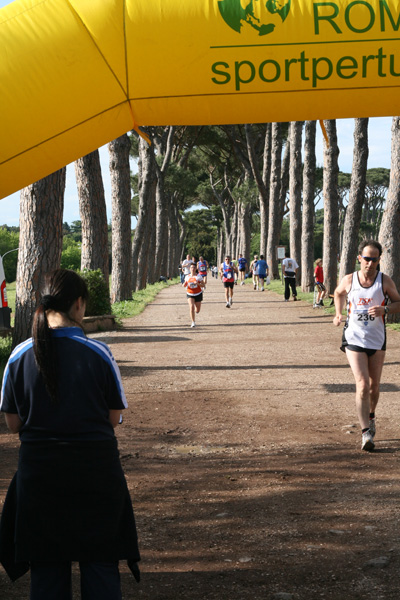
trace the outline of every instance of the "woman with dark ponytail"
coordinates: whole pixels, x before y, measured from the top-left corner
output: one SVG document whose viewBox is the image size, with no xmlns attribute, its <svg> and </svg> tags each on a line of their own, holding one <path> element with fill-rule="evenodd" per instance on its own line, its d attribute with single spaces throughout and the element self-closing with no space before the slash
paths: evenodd
<svg viewBox="0 0 400 600">
<path fill-rule="evenodd" d="M 11 483 L 3 510 L 0 528 L 0 561 L 13 581 L 31 569 L 31 600 L 71 600 L 71 561 L 78 561 L 81 573 L 81 600 L 121 600 L 121 593 L 118 561 L 126 558 L 135 578 L 139 580 L 137 535 L 131 500 L 120 462 L 114 429 L 120 421 L 121 413 L 127 406 L 118 367 L 108 347 L 101 342 L 86 337 L 81 328 L 88 296 L 87 285 L 75 271 L 60 269 L 51 273 L 46 279 L 42 299 L 34 315 L 32 338 L 16 347 L 10 357 L 4 373 L 0 409 L 4 413 L 10 432 L 19 433 L 21 443 L 18 470 Z"/>
</svg>

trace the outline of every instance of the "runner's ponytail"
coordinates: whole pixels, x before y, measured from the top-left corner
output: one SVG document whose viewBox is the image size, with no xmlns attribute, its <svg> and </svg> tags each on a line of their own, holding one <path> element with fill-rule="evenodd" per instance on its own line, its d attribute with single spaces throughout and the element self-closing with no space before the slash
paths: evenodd
<svg viewBox="0 0 400 600">
<path fill-rule="evenodd" d="M 86 302 L 88 298 L 88 290 L 85 282 L 75 271 L 64 269 L 58 269 L 46 276 L 42 297 L 39 305 L 34 314 L 32 332 L 35 360 L 47 390 L 52 400 L 57 402 L 58 356 L 47 318 L 47 311 L 51 310 L 63 314 L 72 321 L 69 312 L 75 301 L 80 297 Z"/>
</svg>

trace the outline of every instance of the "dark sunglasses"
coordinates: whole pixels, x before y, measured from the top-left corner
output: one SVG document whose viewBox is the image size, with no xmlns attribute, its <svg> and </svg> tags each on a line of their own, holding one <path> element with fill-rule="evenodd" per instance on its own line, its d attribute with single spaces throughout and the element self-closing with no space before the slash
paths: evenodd
<svg viewBox="0 0 400 600">
<path fill-rule="evenodd" d="M 380 257 L 370 257 L 362 256 L 362 260 L 363 259 L 367 262 L 374 262 L 372 263 L 378 262 Z"/>
</svg>

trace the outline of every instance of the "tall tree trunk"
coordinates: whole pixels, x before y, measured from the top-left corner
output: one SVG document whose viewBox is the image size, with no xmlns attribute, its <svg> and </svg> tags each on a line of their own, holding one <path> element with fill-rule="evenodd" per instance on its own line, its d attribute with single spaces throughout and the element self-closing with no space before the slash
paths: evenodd
<svg viewBox="0 0 400 600">
<path fill-rule="evenodd" d="M 157 174 L 156 197 L 156 247 L 154 267 L 154 277 L 158 280 L 161 275 L 166 276 L 165 269 L 165 258 L 167 254 L 168 240 L 168 202 L 164 192 L 164 177 L 162 172 L 159 169 Z"/>
<path fill-rule="evenodd" d="M 267 241 L 269 204 L 271 161 L 271 124 L 267 124 L 266 129 L 264 145 L 263 162 L 262 174 L 259 170 L 256 157 L 252 132 L 251 125 L 245 125 L 247 148 L 249 161 L 254 179 L 257 185 L 259 194 L 260 214 L 260 254 L 266 255 Z"/>
<path fill-rule="evenodd" d="M 180 213 L 179 208 L 175 205 L 176 214 L 179 225 L 179 251 L 177 255 L 178 258 L 180 263 L 183 262 L 184 258 L 184 245 L 186 237 L 186 227 L 181 214 Z"/>
<path fill-rule="evenodd" d="M 301 198 L 301 177 L 302 157 L 301 155 L 303 122 L 291 122 L 289 131 L 290 133 L 290 166 L 289 187 L 290 209 L 290 254 L 297 262 L 299 266 L 297 273 L 297 283 L 301 283 L 301 233 L 302 221 Z"/>
<path fill-rule="evenodd" d="M 125 134 L 109 143 L 108 147 L 110 160 L 111 189 L 112 201 L 112 282 L 111 293 L 112 303 L 132 299 L 131 264 L 131 196 L 129 155 L 131 146 L 129 135 Z"/>
<path fill-rule="evenodd" d="M 232 220 L 231 233 L 231 238 L 230 238 L 228 251 L 231 257 L 234 257 L 238 235 L 239 210 L 238 204 L 240 203 L 236 202 L 234 204 L 234 212 Z"/>
<path fill-rule="evenodd" d="M 314 210 L 315 188 L 316 155 L 315 151 L 316 139 L 316 121 L 307 121 L 305 125 L 304 167 L 303 168 L 303 200 L 302 223 L 302 269 L 301 286 L 303 292 L 311 292 L 314 288 L 313 266 L 314 258 Z"/>
<path fill-rule="evenodd" d="M 220 229 L 220 234 L 218 252 L 218 261 L 217 265 L 219 266 L 223 261 L 224 260 L 224 256 L 229 252 L 226 247 L 226 234 L 224 229 Z"/>
<path fill-rule="evenodd" d="M 382 271 L 388 274 L 393 280 L 398 290 L 400 290 L 400 266 L 399 262 L 400 252 L 400 117 L 394 117 L 392 121 L 391 164 L 390 181 L 385 210 L 384 211 L 379 236 L 379 240 L 383 247 L 382 264 Z M 400 313 L 389 315 L 388 321 L 397 323 L 400 319 Z"/>
<path fill-rule="evenodd" d="M 343 235 L 343 242 L 341 255 L 339 280 L 355 270 L 355 266 L 358 248 L 358 237 L 365 195 L 367 167 L 369 151 L 368 144 L 368 118 L 359 118 L 355 120 L 354 137 L 353 160 L 350 193 L 344 224 Z"/>
<path fill-rule="evenodd" d="M 181 248 L 180 241 L 181 229 L 179 217 L 179 210 L 177 202 L 175 198 L 173 198 L 171 204 L 171 208 L 173 217 L 174 233 L 174 243 L 173 256 L 170 274 L 171 277 L 175 277 L 179 275 L 179 266 L 181 255 Z"/>
<path fill-rule="evenodd" d="M 287 200 L 287 196 L 289 188 L 290 168 L 290 140 L 288 139 L 286 143 L 283 155 L 281 169 L 280 195 L 279 204 L 279 220 L 278 224 L 279 226 L 278 231 L 277 244 L 279 242 L 281 234 L 283 219 L 285 215 L 285 211 Z"/>
<path fill-rule="evenodd" d="M 267 261 L 271 278 L 279 279 L 278 262 L 276 252 L 276 248 L 279 241 L 279 224 L 280 208 L 279 204 L 280 200 L 281 181 L 282 137 L 281 123 L 272 123 L 271 152 L 271 173 L 270 188 L 269 211 L 268 228 L 267 251 Z"/>
<path fill-rule="evenodd" d="M 37 306 L 44 275 L 53 270 L 60 267 L 63 235 L 63 212 L 66 177 L 66 169 L 64 168 L 23 189 L 20 195 L 20 232 L 16 284 L 15 324 L 13 334 L 13 346 L 21 343 L 31 335 L 32 318 Z"/>
<path fill-rule="evenodd" d="M 109 262 L 107 217 L 104 190 L 99 154 L 97 150 L 75 161 L 75 170 L 79 201 L 80 214 L 82 225 L 82 246 L 81 269 L 94 270 L 101 269 L 105 282 L 109 286 Z"/>
<path fill-rule="evenodd" d="M 153 212 L 150 216 L 151 222 L 150 234 L 145 239 L 142 245 L 139 257 L 139 270 L 142 263 L 146 262 L 146 272 L 144 269 L 139 280 L 140 289 L 144 289 L 147 284 L 154 284 L 157 280 L 154 271 L 155 267 L 154 252 L 149 250 L 155 248 L 156 240 L 156 217 L 155 202 L 152 208 L 153 208 Z"/>
<path fill-rule="evenodd" d="M 161 275 L 166 276 L 167 263 L 168 229 L 168 199 L 165 194 L 164 185 L 165 174 L 169 166 L 171 160 L 173 147 L 173 142 L 175 127 L 169 127 L 167 142 L 162 166 L 160 167 L 155 163 L 157 174 L 156 201 L 156 241 L 153 279 L 158 280 Z"/>
<path fill-rule="evenodd" d="M 172 196 L 169 200 L 169 228 L 168 251 L 168 260 L 167 277 L 170 278 L 174 277 L 177 273 L 177 268 L 178 264 L 176 256 L 176 242 L 178 235 L 178 226 L 174 209 L 174 199 Z"/>
<path fill-rule="evenodd" d="M 240 202 L 239 206 L 240 236 L 240 248 L 235 255 L 236 259 L 241 252 L 245 258 L 250 256 L 251 234 L 251 225 L 250 221 L 251 217 L 251 204 L 248 202 Z"/>
<path fill-rule="evenodd" d="M 139 199 L 138 218 L 132 248 L 132 284 L 133 290 L 142 289 L 146 286 L 149 258 L 148 253 L 150 240 L 152 235 L 155 211 L 155 193 L 157 180 L 155 164 L 154 149 L 153 145 L 149 145 L 146 141 L 140 138 L 139 143 L 139 157 L 138 166 L 139 188 Z M 153 261 L 153 254 L 150 259 Z"/>
<path fill-rule="evenodd" d="M 324 200 L 324 230 L 323 253 L 324 281 L 328 293 L 332 294 L 337 285 L 338 253 L 338 241 L 339 209 L 338 186 L 338 175 L 339 171 L 338 162 L 339 151 L 337 141 L 336 120 L 326 120 L 324 123 L 329 142 L 329 147 L 324 140 L 323 194 Z"/>
<path fill-rule="evenodd" d="M 264 147 L 262 180 L 267 193 L 265 198 L 260 196 L 260 254 L 267 255 L 268 219 L 269 217 L 269 199 L 270 189 L 271 167 L 271 134 L 272 126 L 269 122 L 266 127 L 265 140 Z"/>
</svg>

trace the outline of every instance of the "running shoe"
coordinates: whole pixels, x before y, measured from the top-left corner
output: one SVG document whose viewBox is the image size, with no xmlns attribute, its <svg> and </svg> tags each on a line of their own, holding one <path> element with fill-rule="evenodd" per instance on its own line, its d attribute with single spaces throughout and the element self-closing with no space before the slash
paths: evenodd
<svg viewBox="0 0 400 600">
<path fill-rule="evenodd" d="M 261 291 L 262 292 L 264 292 L 264 288 L 262 286 Z"/>
<path fill-rule="evenodd" d="M 362 440 L 361 449 L 367 451 L 371 451 L 374 449 L 375 445 L 373 439 L 373 437 L 369 429 L 366 432 L 362 433 Z"/>
<path fill-rule="evenodd" d="M 194 328 L 196 326 L 195 322 L 192 322 L 191 327 L 192 328 Z"/>
<path fill-rule="evenodd" d="M 253 285 L 253 289 L 256 290 L 256 285 Z"/>
<path fill-rule="evenodd" d="M 231 297 L 229 301 L 230 306 L 232 306 L 233 302 L 233 300 Z"/>
<path fill-rule="evenodd" d="M 376 431 L 376 427 L 375 418 L 369 420 L 369 430 L 372 437 L 373 438 L 375 437 Z"/>
<path fill-rule="evenodd" d="M 293 301 L 297 301 L 297 296 L 294 296 L 293 299 Z"/>
<path fill-rule="evenodd" d="M 230 308 L 230 304 L 228 301 L 226 304 L 226 308 Z"/>
</svg>

